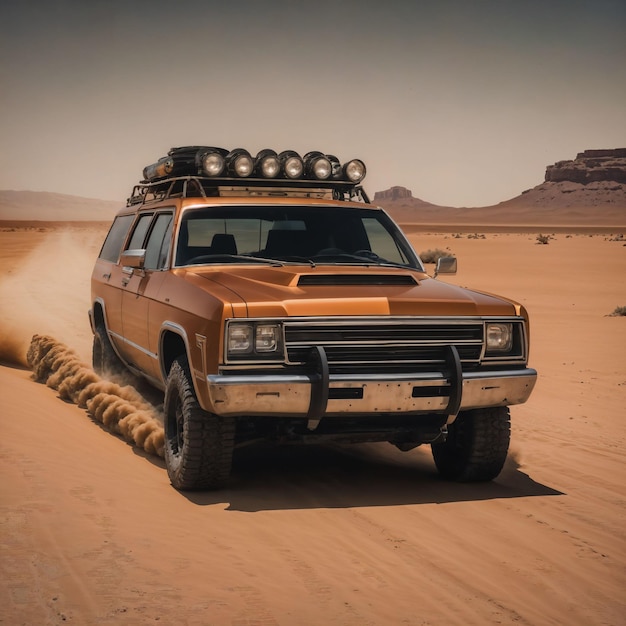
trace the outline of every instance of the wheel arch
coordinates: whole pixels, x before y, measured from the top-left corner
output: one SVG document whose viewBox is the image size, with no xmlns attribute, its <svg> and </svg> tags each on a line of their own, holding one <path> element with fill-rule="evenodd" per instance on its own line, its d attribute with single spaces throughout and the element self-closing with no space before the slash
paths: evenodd
<svg viewBox="0 0 626 626">
<path fill-rule="evenodd" d="M 97 298 L 94 302 L 92 308 L 90 312 L 90 319 L 93 332 L 95 329 L 100 323 L 107 330 L 106 315 L 106 306 L 102 298 Z"/>
<path fill-rule="evenodd" d="M 159 359 L 161 371 L 164 380 L 166 380 L 169 372 L 174 361 L 179 355 L 185 355 L 189 363 L 191 362 L 188 338 L 185 329 L 177 324 L 170 322 L 165 322 L 161 329 L 159 340 Z"/>
</svg>

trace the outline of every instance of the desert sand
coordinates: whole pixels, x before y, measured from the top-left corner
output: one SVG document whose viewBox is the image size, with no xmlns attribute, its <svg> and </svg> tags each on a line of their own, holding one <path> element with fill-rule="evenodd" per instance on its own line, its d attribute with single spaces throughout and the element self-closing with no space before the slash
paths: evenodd
<svg viewBox="0 0 626 626">
<path fill-rule="evenodd" d="M 231 485 L 219 492 L 179 493 L 170 486 L 161 458 L 125 441 L 51 387 L 34 381 L 24 359 L 33 333 L 48 334 L 75 351 L 75 358 L 89 362 L 91 338 L 87 315 L 91 268 L 106 228 L 97 224 L 0 227 L 0 466 L 3 478 L 0 488 L 0 623 L 9 625 L 76 624 L 287 625 L 343 625 L 626 624 L 626 473 L 624 464 L 626 387 L 626 317 L 609 316 L 617 306 L 626 306 L 626 245 L 613 234 L 558 231 L 546 246 L 537 243 L 537 228 L 522 232 L 411 232 L 410 238 L 418 250 L 449 248 L 459 259 L 459 274 L 440 279 L 516 298 L 531 314 L 531 365 L 539 371 L 539 382 L 528 404 L 512 407 L 512 446 L 505 469 L 494 483 L 473 485 L 448 483 L 438 479 L 428 445 L 405 454 L 387 444 L 242 450 L 235 463 Z"/>
</svg>

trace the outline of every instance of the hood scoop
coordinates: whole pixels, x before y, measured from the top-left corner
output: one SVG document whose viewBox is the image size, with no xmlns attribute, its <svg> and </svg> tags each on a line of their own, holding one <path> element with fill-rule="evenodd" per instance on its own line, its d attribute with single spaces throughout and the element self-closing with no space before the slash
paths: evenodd
<svg viewBox="0 0 626 626">
<path fill-rule="evenodd" d="M 414 277 L 408 274 L 303 274 L 298 281 L 298 286 L 360 286 L 365 285 L 388 286 L 414 286 L 418 284 Z"/>
</svg>

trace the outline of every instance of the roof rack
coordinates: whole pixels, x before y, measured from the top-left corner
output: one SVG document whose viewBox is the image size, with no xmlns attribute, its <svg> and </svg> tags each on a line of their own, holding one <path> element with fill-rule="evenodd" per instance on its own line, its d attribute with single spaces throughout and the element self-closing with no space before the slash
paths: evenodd
<svg viewBox="0 0 626 626">
<path fill-rule="evenodd" d="M 151 182 L 142 182 L 134 186 L 131 196 L 127 200 L 127 206 L 131 206 L 175 198 L 235 196 L 260 196 L 283 197 L 287 196 L 300 197 L 325 198 L 341 201 L 353 201 L 371 203 L 363 187 L 348 182 L 333 180 L 311 180 L 299 179 L 293 180 L 257 178 L 208 177 L 198 176 L 179 176 L 166 178 Z"/>
</svg>

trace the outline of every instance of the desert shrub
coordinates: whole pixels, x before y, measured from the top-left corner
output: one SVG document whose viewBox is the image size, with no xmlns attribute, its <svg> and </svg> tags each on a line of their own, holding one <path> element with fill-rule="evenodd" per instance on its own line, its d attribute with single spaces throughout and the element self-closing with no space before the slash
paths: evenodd
<svg viewBox="0 0 626 626">
<path fill-rule="evenodd" d="M 439 258 L 454 256 L 451 252 L 443 250 L 437 248 L 433 250 L 431 249 L 421 252 L 419 256 L 424 263 L 436 263 Z"/>
<path fill-rule="evenodd" d="M 626 306 L 619 306 L 615 308 L 615 310 L 609 315 L 612 316 L 626 316 Z"/>
<path fill-rule="evenodd" d="M 486 239 L 486 238 L 485 234 L 473 233 L 475 234 L 470 234 L 468 235 L 468 239 Z"/>
<path fill-rule="evenodd" d="M 552 238 L 550 235 L 548 235 L 538 234 L 536 238 L 537 243 L 540 244 L 547 245 Z"/>
</svg>

